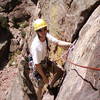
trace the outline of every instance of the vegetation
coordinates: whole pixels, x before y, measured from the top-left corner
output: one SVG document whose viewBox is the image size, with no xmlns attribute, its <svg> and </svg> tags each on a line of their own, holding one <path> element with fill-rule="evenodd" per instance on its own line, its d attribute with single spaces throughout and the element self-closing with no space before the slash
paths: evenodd
<svg viewBox="0 0 100 100">
<path fill-rule="evenodd" d="M 17 59 L 16 57 L 21 54 L 21 51 L 19 50 L 15 51 L 17 52 L 13 52 L 9 54 L 9 65 L 12 66 L 15 61 L 16 63 Z"/>
<path fill-rule="evenodd" d="M 3 28 L 7 28 L 8 26 L 8 18 L 3 16 L 0 16 L 0 26 Z"/>
</svg>

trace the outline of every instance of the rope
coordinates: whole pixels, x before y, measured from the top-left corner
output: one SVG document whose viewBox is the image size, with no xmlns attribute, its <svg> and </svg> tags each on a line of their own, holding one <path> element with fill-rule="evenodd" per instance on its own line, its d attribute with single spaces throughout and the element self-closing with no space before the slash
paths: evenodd
<svg viewBox="0 0 100 100">
<path fill-rule="evenodd" d="M 100 68 L 98 68 L 91 66 L 85 66 L 77 64 L 73 62 L 69 59 L 68 60 L 68 55 L 70 51 L 74 48 L 74 44 L 77 42 L 75 40 L 73 43 L 69 48 L 66 54 L 65 54 L 62 56 L 67 55 L 66 60 L 68 62 L 71 64 L 72 64 L 78 67 L 85 68 L 93 70 L 100 71 Z M 58 59 L 54 61 L 57 61 L 61 59 L 63 58 L 61 57 Z"/>
<path fill-rule="evenodd" d="M 85 66 L 77 64 L 73 62 L 68 59 L 67 58 L 67 62 L 68 62 L 78 67 L 86 68 L 89 69 L 93 70 L 100 71 L 100 68 L 98 68 L 91 66 Z"/>
</svg>

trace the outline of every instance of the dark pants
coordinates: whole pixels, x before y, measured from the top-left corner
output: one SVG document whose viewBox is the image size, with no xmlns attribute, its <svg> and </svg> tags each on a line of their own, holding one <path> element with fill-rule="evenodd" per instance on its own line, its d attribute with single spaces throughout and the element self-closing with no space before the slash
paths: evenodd
<svg viewBox="0 0 100 100">
<path fill-rule="evenodd" d="M 43 71 L 48 78 L 50 75 L 50 73 L 54 74 L 52 75 L 57 74 L 56 76 L 59 78 L 63 73 L 63 71 L 56 65 L 58 64 L 54 62 L 49 60 L 50 59 L 46 59 L 44 60 L 40 63 L 42 67 Z M 34 82 L 35 86 L 38 87 L 43 87 L 44 86 L 44 82 L 43 82 L 42 78 L 37 71 L 34 71 L 33 73 L 33 77 L 35 81 Z M 56 78 L 55 80 L 57 80 Z"/>
</svg>

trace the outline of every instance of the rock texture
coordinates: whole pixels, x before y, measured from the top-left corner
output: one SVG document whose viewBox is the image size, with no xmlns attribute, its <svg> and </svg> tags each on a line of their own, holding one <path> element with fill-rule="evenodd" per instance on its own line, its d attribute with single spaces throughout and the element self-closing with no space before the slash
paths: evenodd
<svg viewBox="0 0 100 100">
<path fill-rule="evenodd" d="M 18 69 L 14 67 L 9 67 L 11 68 L 5 68 L 4 70 L 0 70 L 0 100 L 5 100 L 6 98 L 7 93 L 8 95 L 8 89 L 11 88 L 11 87 L 13 83 L 13 81 L 16 76 Z"/>
<path fill-rule="evenodd" d="M 98 71 L 92 70 L 76 67 L 76 66 L 69 63 L 66 63 L 66 70 L 68 70 L 68 73 L 64 81 L 63 86 L 62 86 L 58 96 L 56 100 L 90 100 L 99 100 L 100 98 L 100 72 Z M 97 68 L 99 68 L 100 66 L 100 37 L 100 5 L 92 14 L 91 16 L 85 25 L 84 25 L 79 34 L 80 34 L 79 38 L 75 46 L 74 50 L 70 52 L 68 59 L 69 59 L 75 63 L 78 64 L 88 66 L 93 66 Z"/>
<path fill-rule="evenodd" d="M 62 38 L 64 40 L 71 41 L 71 38 L 73 34 L 77 34 L 74 38 L 78 38 L 78 34 L 79 32 L 80 30 L 83 26 L 91 14 L 100 3 L 100 1 L 98 0 L 87 0 L 89 1 L 85 0 L 80 1 L 78 0 L 42 0 L 42 1 L 40 0 L 40 4 L 41 12 L 44 18 L 48 21 L 49 25 L 49 27 L 51 34 L 52 34 L 59 37 L 60 38 Z M 72 40 L 73 42 L 73 39 Z"/>
<path fill-rule="evenodd" d="M 41 17 L 45 19 L 48 23 L 48 28 L 53 35 L 60 39 L 73 42 L 75 39 L 79 39 L 78 40 L 73 51 L 70 53 L 68 58 L 72 61 L 81 65 L 84 65 L 98 67 L 100 66 L 100 38 L 99 40 L 100 34 L 100 0 L 0 0 L 0 100 L 37 100 L 33 85 L 29 78 L 29 74 L 28 63 L 27 57 L 29 53 L 29 47 L 34 36 L 35 35 L 33 30 L 32 23 L 36 18 Z M 67 75 L 64 81 L 56 100 L 99 100 L 100 98 L 100 77 L 99 79 L 100 74 L 99 71 L 95 71 L 87 69 L 79 68 L 76 67 L 67 62 L 65 67 L 67 71 Z M 52 100 L 55 98 L 48 93 L 44 95 L 43 100 Z M 57 55 L 59 55 L 63 53 L 62 49 L 56 48 L 58 50 Z M 52 58 L 56 58 L 54 57 L 55 51 L 55 47 L 52 48 L 53 54 L 51 54 Z"/>
<path fill-rule="evenodd" d="M 48 28 L 50 29 L 50 33 L 57 37 L 59 39 L 66 40 L 64 41 L 69 41 L 73 42 L 76 38 L 77 40 L 79 36 L 79 33 L 81 29 L 84 25 L 88 19 L 91 15 L 92 13 L 100 3 L 100 0 L 87 0 L 89 1 L 85 0 L 80 1 L 78 0 L 43 0 L 39 0 L 40 3 L 39 4 L 40 9 L 41 9 L 40 14 L 40 16 L 41 14 L 43 18 L 45 18 L 49 24 Z M 59 47 L 56 51 L 56 55 L 55 52 L 53 54 L 53 49 L 52 50 L 52 54 L 51 52 L 52 56 L 51 57 L 55 55 L 56 56 L 52 58 L 55 58 L 60 57 L 64 50 L 60 48 Z M 62 60 L 57 62 L 61 65 Z M 51 47 L 53 48 L 55 47 Z"/>
<path fill-rule="evenodd" d="M 36 100 L 36 96 L 33 85 L 32 84 L 28 76 L 29 72 L 28 65 L 26 66 L 20 63 L 21 62 L 25 61 L 23 62 L 27 63 L 27 59 L 26 58 L 28 55 L 28 43 L 30 42 L 29 38 L 30 39 L 33 37 L 29 34 L 32 34 L 30 30 L 31 27 L 30 27 L 29 23 L 33 20 L 34 16 L 35 9 L 36 7 L 34 3 L 30 0 L 1 0 L 0 3 L 0 100 Z M 34 10 L 31 10 L 32 9 Z"/>
<path fill-rule="evenodd" d="M 12 86 L 9 88 L 6 100 L 37 100 L 37 99 L 33 85 L 30 79 L 29 78 L 29 71 L 27 63 L 25 60 L 22 60 L 19 64 L 19 69 L 18 69 L 16 77 L 14 79 Z"/>
</svg>

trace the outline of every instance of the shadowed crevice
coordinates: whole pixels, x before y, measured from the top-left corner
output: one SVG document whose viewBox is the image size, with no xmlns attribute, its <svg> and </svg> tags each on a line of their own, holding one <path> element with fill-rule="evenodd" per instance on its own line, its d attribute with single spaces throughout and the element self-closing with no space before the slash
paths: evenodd
<svg viewBox="0 0 100 100">
<path fill-rule="evenodd" d="M 38 1 L 39 0 L 30 0 L 36 5 L 37 5 Z"/>
<path fill-rule="evenodd" d="M 28 64 L 29 63 L 25 60 L 22 60 L 21 63 L 22 64 L 24 68 L 23 71 L 24 77 L 22 77 L 25 84 L 28 88 L 30 91 L 30 93 L 27 92 L 27 94 L 30 99 L 31 100 L 37 100 L 37 96 L 32 82 L 29 76 L 30 70 Z"/>
<path fill-rule="evenodd" d="M 11 2 L 8 2 L 4 8 L 5 9 L 4 12 L 9 13 L 12 11 L 13 11 L 14 8 L 18 5 L 22 3 L 21 0 L 11 0 Z"/>
<path fill-rule="evenodd" d="M 83 17 L 83 21 L 79 22 L 77 26 L 77 30 L 76 28 L 75 32 L 72 37 L 71 43 L 75 42 L 73 41 L 79 38 L 79 33 L 82 28 L 89 18 L 94 11 L 100 4 L 100 0 L 99 0 L 94 4 L 92 5 L 87 9 L 81 12 L 80 16 Z"/>
</svg>

